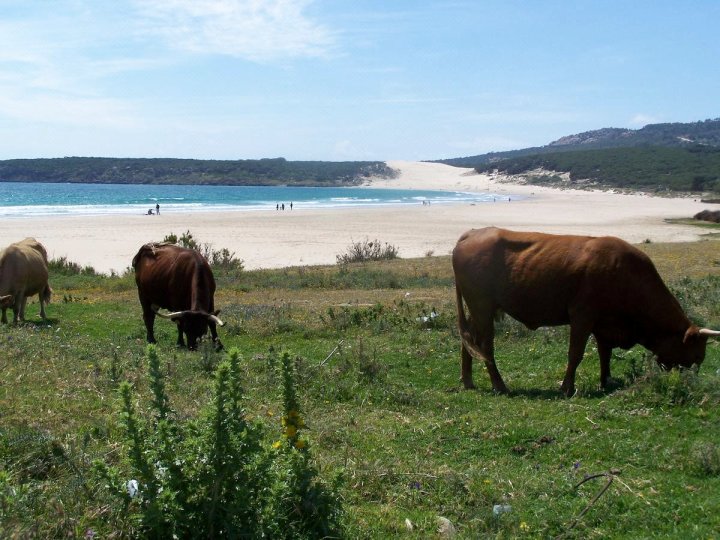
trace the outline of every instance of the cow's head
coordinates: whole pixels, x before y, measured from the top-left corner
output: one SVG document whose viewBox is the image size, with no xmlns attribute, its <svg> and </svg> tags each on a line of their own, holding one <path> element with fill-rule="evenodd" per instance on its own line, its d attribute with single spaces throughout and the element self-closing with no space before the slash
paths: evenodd
<svg viewBox="0 0 720 540">
<path fill-rule="evenodd" d="M 702 328 L 692 325 L 687 330 L 680 340 L 678 336 L 666 336 L 661 339 L 654 351 L 658 355 L 656 359 L 659 365 L 665 369 L 680 367 L 688 368 L 694 366 L 700 366 L 704 360 L 708 338 L 712 336 L 720 336 L 720 331 L 718 331 Z"/>
<path fill-rule="evenodd" d="M 198 341 L 208 332 L 210 322 L 222 327 L 225 324 L 217 317 L 218 311 L 211 313 L 199 310 L 189 310 L 174 312 L 166 314 L 162 313 L 156 309 L 155 311 L 158 316 L 169 319 L 176 323 L 180 332 L 186 336 L 187 342 L 187 346 L 189 350 L 196 350 Z"/>
<path fill-rule="evenodd" d="M 6 295 L 4 296 L 0 296 L 0 307 L 3 308 L 8 308 L 13 306 L 13 295 Z"/>
</svg>

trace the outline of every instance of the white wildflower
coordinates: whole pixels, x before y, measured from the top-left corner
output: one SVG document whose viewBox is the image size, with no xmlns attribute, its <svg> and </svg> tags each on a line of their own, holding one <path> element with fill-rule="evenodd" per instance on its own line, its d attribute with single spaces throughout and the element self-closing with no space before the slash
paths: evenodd
<svg viewBox="0 0 720 540">
<path fill-rule="evenodd" d="M 126 485 L 128 493 L 131 498 L 133 498 L 138 494 L 139 490 L 139 485 L 137 480 L 133 479 L 132 479 L 128 481 Z"/>
</svg>

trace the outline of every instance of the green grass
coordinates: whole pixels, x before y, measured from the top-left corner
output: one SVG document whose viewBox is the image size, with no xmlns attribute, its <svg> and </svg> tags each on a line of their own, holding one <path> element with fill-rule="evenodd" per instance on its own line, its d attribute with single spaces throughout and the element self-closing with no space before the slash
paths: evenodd
<svg viewBox="0 0 720 540">
<path fill-rule="evenodd" d="M 475 365 L 476 392 L 461 390 L 452 274 L 447 256 L 336 267 L 300 268 L 219 276 L 216 303 L 227 326 L 220 331 L 224 345 L 241 349 L 247 414 L 267 424 L 270 444 L 280 436 L 282 406 L 278 365 L 283 350 L 297 357 L 299 396 L 308 426 L 307 434 L 322 477 L 330 478 L 341 472 L 347 538 L 436 537 L 439 515 L 450 520 L 461 538 L 499 537 L 632 538 L 715 538 L 720 524 L 720 344 L 711 342 L 701 374 L 660 372 L 642 348 L 615 352 L 612 364 L 615 383 L 609 392 L 599 390 L 599 363 L 592 342 L 578 373 L 576 397 L 565 400 L 558 390 L 564 372 L 568 333 L 564 327 L 531 332 L 508 318 L 498 325 L 496 347 L 499 368 L 513 394 L 496 397 L 480 364 Z M 115 462 L 122 451 L 117 388 L 124 379 L 133 383 L 138 410 L 146 410 L 150 399 L 141 313 L 132 277 L 51 275 L 56 301 L 48 307 L 48 322 L 39 320 L 37 302 L 29 305 L 27 324 L 0 326 L 0 528 L 6 536 L 83 537 L 89 529 L 101 536 L 124 536 L 130 530 L 121 511 L 110 504 L 90 465 L 95 458 Z M 719 243 L 643 245 L 691 315 L 709 326 L 720 327 Z M 172 405 L 182 417 L 193 417 L 209 401 L 219 356 L 207 347 L 195 353 L 175 349 L 175 327 L 161 319 L 155 324 L 159 352 Z M 586 475 L 620 469 L 611 486 L 571 529 L 572 522 L 607 481 L 603 477 L 574 488 Z M 493 516 L 495 504 L 510 504 L 511 512 Z M 440 315 L 427 323 L 417 319 L 434 309 Z"/>
</svg>

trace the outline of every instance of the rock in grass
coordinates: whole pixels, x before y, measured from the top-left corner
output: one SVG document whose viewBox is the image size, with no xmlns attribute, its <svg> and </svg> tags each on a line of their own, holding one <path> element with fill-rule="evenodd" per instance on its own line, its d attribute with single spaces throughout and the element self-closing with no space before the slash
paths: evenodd
<svg viewBox="0 0 720 540">
<path fill-rule="evenodd" d="M 437 531 L 440 536 L 444 538 L 453 538 L 456 534 L 456 530 L 450 520 L 444 517 L 440 516 L 437 518 L 438 524 L 438 529 Z"/>
</svg>

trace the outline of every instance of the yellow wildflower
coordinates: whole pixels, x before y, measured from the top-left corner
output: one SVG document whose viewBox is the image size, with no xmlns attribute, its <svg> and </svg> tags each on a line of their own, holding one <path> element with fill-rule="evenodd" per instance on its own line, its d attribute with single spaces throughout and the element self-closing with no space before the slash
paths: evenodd
<svg viewBox="0 0 720 540">
<path fill-rule="evenodd" d="M 298 440 L 297 442 L 296 440 L 295 447 L 298 449 L 302 449 L 306 446 L 306 442 L 303 440 Z"/>
<path fill-rule="evenodd" d="M 274 449 L 278 449 L 282 446 L 282 442 L 280 441 L 275 441 L 272 446 Z"/>
<path fill-rule="evenodd" d="M 297 433 L 297 429 L 294 426 L 290 425 L 286 427 L 285 432 L 286 437 L 290 438 L 294 437 Z"/>
<path fill-rule="evenodd" d="M 529 525 L 525 522 L 524 521 L 520 523 L 520 529 L 525 532 L 529 531 L 530 528 Z"/>
</svg>

